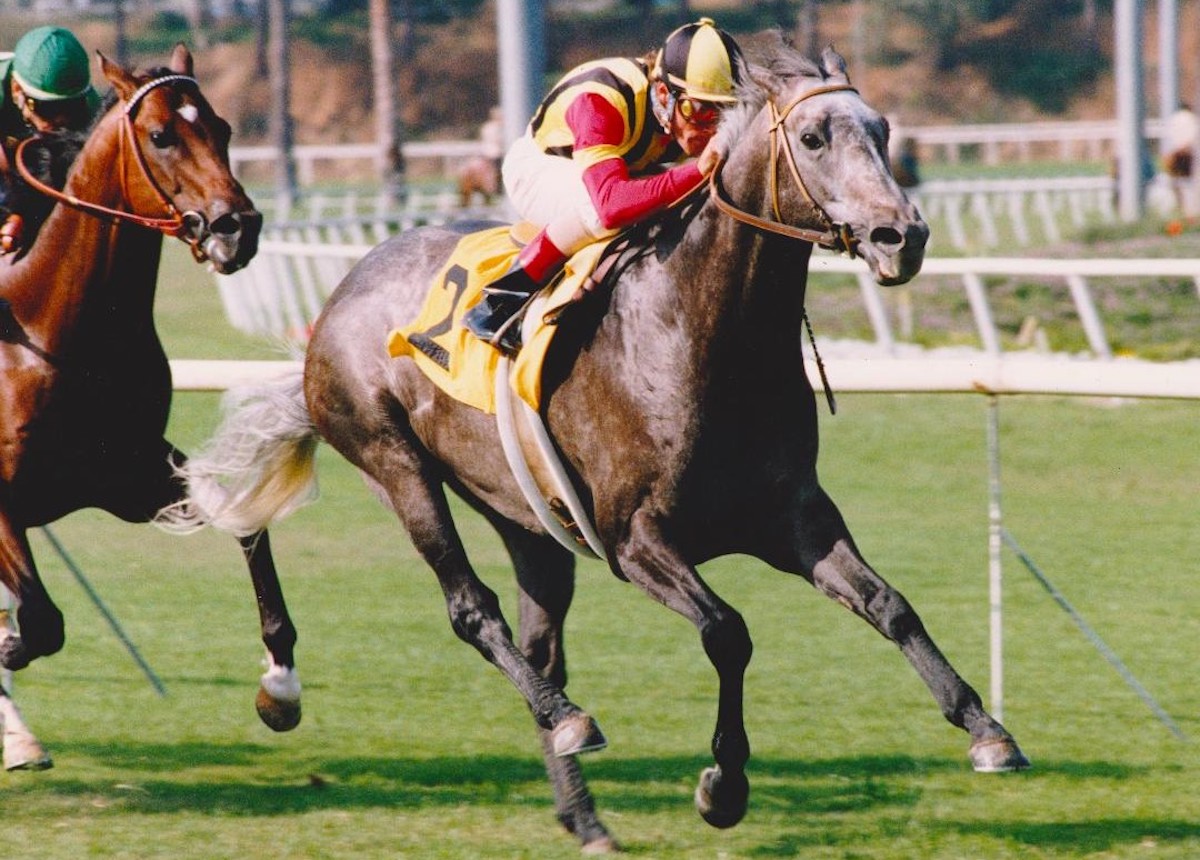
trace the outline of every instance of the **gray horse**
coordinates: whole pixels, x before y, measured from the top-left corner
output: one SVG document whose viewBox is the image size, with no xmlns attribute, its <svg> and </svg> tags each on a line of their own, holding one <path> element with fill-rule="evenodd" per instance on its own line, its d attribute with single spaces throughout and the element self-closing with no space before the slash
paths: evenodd
<svg viewBox="0 0 1200 860">
<path fill-rule="evenodd" d="M 1002 771 L 1029 766 L 1015 742 L 937 648 L 909 603 L 862 560 L 839 511 L 817 482 L 817 418 L 814 391 L 804 372 L 801 345 L 806 274 L 813 242 L 855 251 L 882 285 L 900 284 L 918 274 L 929 230 L 890 174 L 885 121 L 850 87 L 842 58 L 828 50 L 817 64 L 779 44 L 752 77 L 718 131 L 727 144 L 728 160 L 694 211 L 662 227 L 649 253 L 623 269 L 603 311 L 587 323 L 565 317 L 544 385 L 542 416 L 592 517 L 613 573 L 693 622 L 719 678 L 718 714 L 711 748 L 716 763 L 701 774 L 695 801 L 702 817 L 717 828 L 735 825 L 747 810 L 749 745 L 743 722 L 743 679 L 752 645 L 743 618 L 708 588 L 695 566 L 714 557 L 741 552 L 806 579 L 896 643 L 931 691 L 947 720 L 970 734 L 970 758 L 977 771 Z M 494 417 L 446 397 L 407 359 L 389 359 L 382 346 L 388 331 L 414 320 L 429 284 L 461 236 L 452 228 L 424 228 L 393 238 L 370 252 L 341 283 L 315 327 L 303 373 L 245 393 L 203 455 L 190 461 L 195 518 L 247 535 L 263 527 L 310 489 L 315 441 L 322 436 L 369 478 L 441 582 L 454 632 L 500 669 L 524 696 L 540 731 L 560 821 L 591 852 L 616 847 L 596 813 L 574 754 L 605 744 L 596 724 L 564 694 L 563 622 L 573 595 L 574 557 L 545 533 L 504 463 Z M 476 577 L 452 520 L 444 490 L 447 486 L 482 513 L 500 534 L 512 558 L 520 591 L 520 642 L 514 641 L 495 594 Z"/>
</svg>

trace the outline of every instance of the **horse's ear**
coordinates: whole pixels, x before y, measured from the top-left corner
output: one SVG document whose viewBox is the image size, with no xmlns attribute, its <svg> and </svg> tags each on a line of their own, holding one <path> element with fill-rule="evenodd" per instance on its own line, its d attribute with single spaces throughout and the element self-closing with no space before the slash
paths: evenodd
<svg viewBox="0 0 1200 860">
<path fill-rule="evenodd" d="M 190 52 L 184 43 L 178 42 L 173 50 L 170 61 L 169 66 L 173 72 L 191 77 L 193 76 L 193 59 Z"/>
<path fill-rule="evenodd" d="M 746 63 L 746 72 L 748 79 L 752 81 L 765 91 L 771 98 L 779 98 L 784 88 L 784 83 L 780 77 L 771 71 L 768 67 L 754 63 Z"/>
<path fill-rule="evenodd" d="M 101 51 L 96 51 L 101 71 L 104 77 L 113 85 L 121 99 L 127 99 L 138 87 L 138 82 L 131 73 L 118 64 L 109 60 Z"/>
<path fill-rule="evenodd" d="M 821 56 L 821 63 L 822 69 L 828 77 L 842 77 L 848 84 L 849 80 L 845 59 L 831 45 L 825 48 Z"/>
</svg>

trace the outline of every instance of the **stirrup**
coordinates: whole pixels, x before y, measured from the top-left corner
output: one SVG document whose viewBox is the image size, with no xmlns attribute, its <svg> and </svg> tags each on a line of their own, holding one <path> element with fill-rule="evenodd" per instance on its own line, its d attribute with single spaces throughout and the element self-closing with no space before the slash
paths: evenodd
<svg viewBox="0 0 1200 860">
<path fill-rule="evenodd" d="M 505 320 L 486 341 L 508 358 L 515 359 L 523 345 L 522 338 L 522 324 L 530 302 L 526 302 Z"/>
</svg>

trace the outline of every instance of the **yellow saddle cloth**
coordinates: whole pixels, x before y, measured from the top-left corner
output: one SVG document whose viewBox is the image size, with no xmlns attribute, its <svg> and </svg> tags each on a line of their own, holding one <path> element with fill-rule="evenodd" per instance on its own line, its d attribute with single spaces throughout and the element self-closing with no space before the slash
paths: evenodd
<svg viewBox="0 0 1200 860">
<path fill-rule="evenodd" d="M 434 278 L 422 310 L 413 323 L 389 332 L 386 349 L 392 357 L 411 356 L 426 376 L 451 397 L 489 413 L 496 411 L 494 382 L 502 353 L 467 330 L 461 323 L 462 315 L 480 299 L 483 287 L 507 273 L 521 246 L 513 239 L 511 226 L 503 226 L 465 235 Z M 548 292 L 545 303 L 525 328 L 524 343 L 513 365 L 510 383 L 515 393 L 535 410 L 540 408 L 542 364 L 557 327 L 542 320 L 545 315 L 567 303 L 595 266 L 608 243 L 600 242 L 585 247 L 567 262 L 562 276 Z"/>
</svg>

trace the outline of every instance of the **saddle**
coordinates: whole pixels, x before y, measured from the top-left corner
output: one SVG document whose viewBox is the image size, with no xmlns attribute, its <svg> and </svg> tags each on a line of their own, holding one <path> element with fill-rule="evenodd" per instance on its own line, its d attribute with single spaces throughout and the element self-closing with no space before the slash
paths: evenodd
<svg viewBox="0 0 1200 860">
<path fill-rule="evenodd" d="M 522 311 L 522 349 L 512 361 L 465 329 L 461 323 L 462 315 L 481 298 L 483 288 L 508 270 L 523 243 L 534 231 L 529 224 L 498 227 L 464 236 L 433 280 L 422 311 L 412 323 L 389 333 L 386 347 L 392 357 L 408 355 L 431 381 L 453 398 L 495 416 L 506 459 L 530 507 L 549 533 L 571 551 L 591 558 L 604 557 L 603 548 L 541 418 L 542 371 L 545 357 L 566 313 L 584 312 L 586 298 L 610 287 L 623 263 L 636 258 L 646 247 L 627 234 L 585 247 L 567 262 L 560 277 L 533 297 Z"/>
<path fill-rule="evenodd" d="M 496 414 L 495 381 L 501 353 L 472 334 L 461 323 L 462 315 L 481 299 L 483 287 L 507 272 L 532 228 L 528 224 L 496 227 L 464 236 L 434 278 L 421 311 L 413 322 L 389 333 L 386 346 L 391 357 L 410 356 L 431 381 L 456 400 L 491 414 Z M 608 241 L 588 245 L 569 260 L 556 280 L 535 295 L 538 313 L 528 313 L 533 301 L 524 309 L 523 347 L 509 368 L 511 389 L 534 410 L 540 409 L 542 365 L 563 315 L 596 291 L 631 245 L 620 236 Z"/>
</svg>

